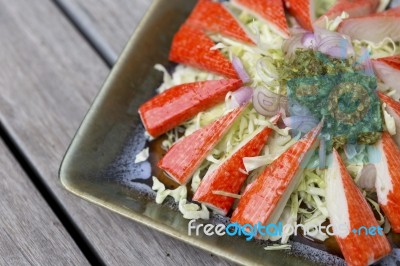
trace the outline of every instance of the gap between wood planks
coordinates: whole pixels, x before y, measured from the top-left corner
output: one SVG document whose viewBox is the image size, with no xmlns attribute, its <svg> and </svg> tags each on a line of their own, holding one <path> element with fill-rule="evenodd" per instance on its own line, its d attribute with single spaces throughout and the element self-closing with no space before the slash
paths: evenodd
<svg viewBox="0 0 400 266">
<path fill-rule="evenodd" d="M 99 256 L 89 241 L 85 237 L 59 202 L 57 198 L 41 178 L 26 156 L 0 121 L 0 137 L 4 142 L 11 153 L 18 162 L 48 205 L 60 221 L 85 256 L 92 265 L 105 265 L 104 261 Z M 117 55 L 108 43 L 97 31 L 85 13 L 77 6 L 68 0 L 52 0 L 57 7 L 67 18 L 106 64 L 111 69 L 117 59 Z"/>
<path fill-rule="evenodd" d="M 82 252 L 91 265 L 105 265 L 105 264 L 95 251 L 92 246 L 72 220 L 71 218 L 63 208 L 54 195 L 44 182 L 42 180 L 37 172 L 35 171 L 30 162 L 6 130 L 0 121 L 0 138 L 2 138 L 9 151 L 19 164 L 23 170 L 30 179 L 43 198 L 74 241 L 78 247 Z"/>
<path fill-rule="evenodd" d="M 59 9 L 68 19 L 74 26 L 77 30 L 87 41 L 107 65 L 111 69 L 118 57 L 117 53 L 113 50 L 109 44 L 103 37 L 96 29 L 93 25 L 89 17 L 74 3 L 69 0 L 52 0 Z"/>
</svg>

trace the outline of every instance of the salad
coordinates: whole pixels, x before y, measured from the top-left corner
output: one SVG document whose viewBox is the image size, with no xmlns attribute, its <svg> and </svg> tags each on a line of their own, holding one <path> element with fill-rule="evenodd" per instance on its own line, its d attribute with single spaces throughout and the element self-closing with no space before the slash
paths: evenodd
<svg viewBox="0 0 400 266">
<path fill-rule="evenodd" d="M 157 90 L 158 94 L 138 108 L 149 142 L 162 137 L 162 147 L 165 153 L 157 165 L 177 186 L 170 190 L 154 175 L 152 189 L 157 192 L 155 201 L 161 204 L 168 197 L 173 197 L 185 219 L 209 219 L 211 213 L 221 214 L 230 218 L 231 223 L 265 225 L 279 222 L 311 228 L 325 224 L 331 225 L 344 258 L 349 265 L 369 265 L 389 254 L 392 248 L 385 234 L 389 231 L 400 234 L 400 7 L 388 8 L 389 1 L 369 0 L 323 0 L 319 1 L 273 0 L 236 0 L 219 2 L 210 0 L 199 0 L 188 18 L 174 36 L 168 58 L 177 64 L 172 74 L 159 64 L 154 67 L 164 73 L 164 81 Z M 352 234 L 351 229 L 363 227 L 383 228 L 383 234 Z M 286 236 L 258 237 L 281 245 L 287 249 L 290 238 Z M 325 241 L 328 236 L 316 229 L 311 238 L 315 241 Z M 150 151 L 147 147 L 135 157 L 137 163 L 147 159 Z M 339 232 L 340 225 L 346 229 Z"/>
</svg>

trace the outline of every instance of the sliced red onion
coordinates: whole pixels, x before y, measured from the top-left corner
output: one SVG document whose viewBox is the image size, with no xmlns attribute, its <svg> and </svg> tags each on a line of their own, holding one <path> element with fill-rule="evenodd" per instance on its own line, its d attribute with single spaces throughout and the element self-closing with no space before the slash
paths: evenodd
<svg viewBox="0 0 400 266">
<path fill-rule="evenodd" d="M 302 133 L 306 133 L 308 132 L 318 125 L 318 120 L 311 116 L 292 116 L 284 119 L 283 121 L 286 126 L 298 131 Z"/>
<path fill-rule="evenodd" d="M 232 99 L 235 101 L 236 105 L 237 106 L 230 106 L 232 107 L 236 107 L 241 106 L 249 102 L 253 95 L 253 88 L 249 87 L 243 87 L 239 89 L 232 93 Z"/>
<path fill-rule="evenodd" d="M 354 49 L 350 41 L 337 32 L 334 32 L 320 28 L 316 27 L 315 30 L 315 35 L 318 36 L 319 40 L 317 49 L 322 53 L 329 55 L 333 57 L 343 59 L 347 58 L 352 55 L 354 55 Z"/>
<path fill-rule="evenodd" d="M 303 45 L 302 40 L 303 36 L 303 32 L 301 33 L 295 34 L 285 41 L 282 48 L 285 53 L 285 54 L 289 56 L 294 54 L 294 53 L 297 49 L 301 49 L 307 48 Z"/>
<path fill-rule="evenodd" d="M 396 127 L 396 133 L 393 137 L 398 145 L 399 147 L 400 145 L 400 117 L 394 110 L 394 109 L 389 106 L 386 106 L 386 110 L 391 117 L 394 118 Z"/>
<path fill-rule="evenodd" d="M 253 105 L 256 111 L 261 114 L 265 116 L 273 116 L 277 114 L 280 110 L 280 101 L 283 96 L 276 94 L 269 90 L 262 87 L 257 87 L 253 95 Z"/>
<path fill-rule="evenodd" d="M 355 144 L 346 144 L 344 148 L 345 156 L 346 154 L 347 159 L 351 160 L 352 159 L 357 155 L 357 151 L 356 146 Z"/>
<path fill-rule="evenodd" d="M 317 47 L 318 47 L 319 42 L 318 40 L 318 36 L 316 35 L 312 32 L 307 32 L 303 34 L 301 41 L 303 46 L 308 48 L 313 49 Z"/>
<path fill-rule="evenodd" d="M 357 179 L 357 185 L 362 189 L 366 190 L 371 191 L 375 189 L 375 185 L 377 173 L 377 170 L 374 164 L 368 164 L 363 167 L 363 168 L 356 179 Z"/>
<path fill-rule="evenodd" d="M 315 27 L 315 32 L 301 32 L 294 34 L 284 43 L 283 47 L 283 51 L 289 56 L 293 54 L 298 49 L 317 49 L 321 52 L 336 58 L 344 59 L 354 54 L 354 49 L 350 41 L 339 33 L 326 30 L 321 28 Z"/>
<path fill-rule="evenodd" d="M 241 60 L 237 57 L 236 56 L 232 56 L 232 64 L 238 75 L 243 82 L 243 83 L 247 83 L 251 81 L 249 74 L 246 71 Z"/>
<path fill-rule="evenodd" d="M 374 60 L 373 63 L 374 69 L 376 74 L 383 82 L 386 86 L 394 89 L 394 95 L 392 95 L 393 98 L 398 101 L 400 100 L 400 70 L 398 70 L 385 63 L 378 61 Z"/>
<path fill-rule="evenodd" d="M 324 39 L 322 39 L 320 45 L 318 46 L 318 50 L 323 53 L 331 56 L 337 58 L 344 59 L 348 57 L 348 49 L 349 44 L 346 39 L 340 37 L 336 38 L 332 37 L 327 37 Z"/>
<path fill-rule="evenodd" d="M 319 151 L 319 165 L 320 169 L 322 169 L 326 167 L 326 142 L 324 138 L 321 138 L 320 142 Z"/>
<path fill-rule="evenodd" d="M 369 52 L 367 48 L 363 47 L 361 56 L 357 61 L 357 62 L 361 67 L 365 74 L 370 76 L 374 76 L 374 71 L 372 62 Z"/>
</svg>

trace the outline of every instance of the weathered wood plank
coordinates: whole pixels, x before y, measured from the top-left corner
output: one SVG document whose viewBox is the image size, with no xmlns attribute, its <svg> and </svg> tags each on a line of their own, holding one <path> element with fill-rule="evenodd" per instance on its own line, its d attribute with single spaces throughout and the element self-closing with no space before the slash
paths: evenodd
<svg viewBox="0 0 400 266">
<path fill-rule="evenodd" d="M 0 225 L 0 265 L 89 265 L 86 259 L 63 226 L 28 178 L 11 155 L 1 139 L 0 142 Z"/>
<path fill-rule="evenodd" d="M 207 253 L 180 242 L 123 217 L 89 203 L 74 196 L 64 190 L 57 177 L 58 168 L 63 155 L 72 137 L 109 70 L 51 1 L 41 1 L 39 5 L 35 1 L 23 0 L 8 1 L 0 0 L 0 35 L 5 37 L 0 38 L 0 69 L 0 119 L 6 128 L 59 201 L 62 206 L 69 214 L 99 255 L 107 264 L 118 265 L 213 265 L 217 264 L 226 265 L 226 262 Z M 142 9 L 130 15 L 134 17 L 144 13 Z"/>
<path fill-rule="evenodd" d="M 144 14 L 144 11 L 148 8 L 152 1 L 148 0 L 118 0 L 114 1 L 104 0 L 87 0 L 83 1 L 77 0 L 63 0 L 63 2 L 70 2 L 71 6 L 75 6 L 81 10 L 91 21 L 95 29 L 103 38 L 107 42 L 109 46 L 113 48 L 116 53 L 120 52 L 139 23 Z"/>
</svg>

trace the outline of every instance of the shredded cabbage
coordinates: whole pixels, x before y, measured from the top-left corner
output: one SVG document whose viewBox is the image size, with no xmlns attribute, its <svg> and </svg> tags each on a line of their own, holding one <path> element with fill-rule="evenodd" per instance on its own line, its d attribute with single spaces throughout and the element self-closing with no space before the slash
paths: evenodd
<svg viewBox="0 0 400 266">
<path fill-rule="evenodd" d="M 378 213 L 379 217 L 378 223 L 381 227 L 385 222 L 385 218 L 382 213 L 380 209 L 380 207 L 378 203 L 374 200 L 368 197 L 366 197 L 366 198 L 370 204 L 374 207 L 375 211 Z"/>
<path fill-rule="evenodd" d="M 199 169 L 194 173 L 191 183 L 191 189 L 193 193 L 196 192 L 200 184 L 201 180 L 200 174 L 201 170 Z"/>
<path fill-rule="evenodd" d="M 216 190 L 215 190 L 211 192 L 214 194 L 219 195 L 220 195 L 233 198 L 238 199 L 240 199 L 241 195 L 227 192 L 226 191 Z"/>
<path fill-rule="evenodd" d="M 396 135 L 396 126 L 394 118 L 386 111 L 386 103 L 383 103 L 382 108 L 383 111 L 385 124 L 386 128 L 390 135 Z"/>
<path fill-rule="evenodd" d="M 183 214 L 183 218 L 192 220 L 193 219 L 202 219 L 207 220 L 211 217 L 207 208 L 203 203 L 201 206 L 201 210 L 199 206 L 199 205 L 192 203 L 188 203 L 186 199 L 183 199 L 179 201 L 179 211 Z"/>
<path fill-rule="evenodd" d="M 187 202 L 187 189 L 185 185 L 179 187 L 173 190 L 166 189 L 164 184 L 159 181 L 157 177 L 153 176 L 153 184 L 152 189 L 157 192 L 156 197 L 156 203 L 159 204 L 163 203 L 166 198 L 170 196 L 174 198 L 175 202 L 179 202 L 179 210 L 183 215 L 184 219 L 209 219 L 209 212 L 205 205 L 202 204 L 200 209 L 200 206 L 196 204 Z"/>
<path fill-rule="evenodd" d="M 377 9 L 377 12 L 381 12 L 385 10 L 391 1 L 392 0 L 380 0 L 380 3 Z"/>
<path fill-rule="evenodd" d="M 293 145 L 300 138 L 300 134 L 293 138 L 289 135 L 281 135 L 275 132 L 269 139 L 260 156 L 252 157 L 247 157 L 243 158 L 243 161 L 246 171 L 249 172 L 261 167 L 268 165 Z"/>
<path fill-rule="evenodd" d="M 296 191 L 296 192 L 299 197 L 298 203 L 299 202 L 298 208 L 300 224 L 301 223 L 307 228 L 311 228 L 314 226 L 319 226 L 327 220 L 328 214 L 326 206 L 325 191 L 325 170 L 322 170 L 316 167 L 319 163 L 319 157 L 315 155 L 310 161 L 303 172 L 303 177 Z M 327 237 L 327 236 L 318 232 L 313 232 L 316 234 L 312 238 L 324 241 Z M 304 207 L 300 204 L 304 202 Z"/>
<path fill-rule="evenodd" d="M 253 36 L 256 41 L 257 46 L 250 46 L 246 44 L 229 39 L 217 34 L 211 36 L 212 39 L 217 42 L 217 45 L 212 48 L 219 48 L 219 50 L 231 59 L 233 54 L 242 61 L 245 69 L 250 76 L 252 81 L 251 86 L 255 88 L 256 87 L 262 86 L 276 93 L 280 93 L 279 83 L 275 82 L 271 82 L 275 79 L 272 77 L 267 78 L 267 83 L 259 68 L 253 67 L 260 64 L 264 58 L 279 59 L 283 59 L 284 55 L 282 48 L 284 39 L 267 24 L 263 21 L 245 11 L 239 10 L 231 5 L 228 4 L 228 8 L 230 8 L 233 13 L 236 13 L 238 19 L 244 26 L 249 34 Z"/>
<path fill-rule="evenodd" d="M 269 246 L 263 248 L 268 251 L 277 250 L 289 250 L 291 249 L 291 245 L 285 244 L 283 245 L 279 245 L 276 244 Z"/>
<path fill-rule="evenodd" d="M 174 86 L 180 85 L 185 83 L 189 83 L 199 81 L 212 80 L 221 79 L 222 77 L 218 75 L 191 67 L 179 64 L 174 70 L 172 77 L 168 72 L 165 67 L 159 64 L 157 64 L 153 67 L 157 70 L 163 72 L 163 82 L 157 90 L 158 93 L 161 93 L 166 90 Z"/>
<path fill-rule="evenodd" d="M 245 168 L 246 171 L 249 172 L 258 168 L 261 167 L 265 166 L 273 162 L 276 158 L 271 156 L 270 154 L 265 154 L 267 155 L 263 155 L 254 157 L 245 157 L 244 156 L 243 161 Z"/>
<path fill-rule="evenodd" d="M 145 148 L 136 155 L 135 160 L 135 164 L 138 163 L 143 162 L 147 160 L 149 156 L 149 148 L 147 148 L 149 147 Z"/>
<path fill-rule="evenodd" d="M 325 14 L 329 9 L 335 2 L 335 0 L 321 0 L 317 1 L 313 1 L 315 6 L 315 12 L 316 18 L 318 18 Z"/>
<path fill-rule="evenodd" d="M 399 42 L 394 42 L 391 38 L 387 37 L 378 43 L 370 42 L 372 41 L 360 40 L 352 40 L 352 44 L 355 50 L 356 54 L 361 54 L 363 49 L 363 48 L 367 48 L 368 51 L 372 59 L 377 58 L 392 56 L 400 53 L 400 46 Z"/>
<path fill-rule="evenodd" d="M 345 12 L 342 12 L 342 14 L 333 19 L 330 19 L 326 16 L 324 16 L 325 24 L 325 28 L 330 31 L 336 31 L 338 27 L 341 23 L 341 22 L 349 17 L 349 14 Z"/>
</svg>

